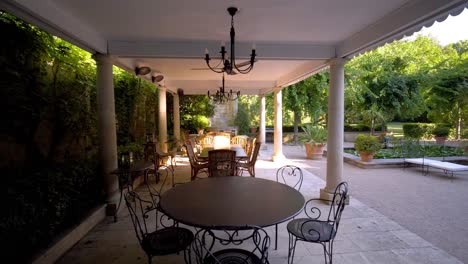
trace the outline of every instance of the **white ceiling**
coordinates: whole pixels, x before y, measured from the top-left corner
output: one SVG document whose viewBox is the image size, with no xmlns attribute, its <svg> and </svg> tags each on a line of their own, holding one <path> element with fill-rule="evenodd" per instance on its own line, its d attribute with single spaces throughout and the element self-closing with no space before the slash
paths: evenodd
<svg viewBox="0 0 468 264">
<path fill-rule="evenodd" d="M 135 66 L 151 66 L 154 74 L 164 74 L 163 84 L 171 90 L 182 88 L 186 94 L 205 94 L 207 90 L 214 91 L 221 83 L 221 75 L 205 70 L 191 70 L 204 67 L 204 48 L 209 48 L 211 56 L 215 56 L 219 50 L 220 42 L 224 41 L 229 45 L 230 17 L 226 10 L 228 6 L 236 6 L 240 10 L 235 17 L 236 41 L 236 56 L 245 59 L 250 52 L 252 43 L 256 43 L 258 60 L 253 70 L 247 75 L 226 76 L 226 87 L 248 94 L 268 93 L 275 87 L 283 87 L 300 80 L 326 67 L 328 60 L 335 57 L 350 57 L 403 36 L 409 35 L 437 19 L 444 20 L 448 14 L 457 14 L 468 5 L 468 0 L 266 0 L 239 0 L 235 1 L 201 0 L 194 1 L 182 0 L 161 1 L 151 0 L 42 0 L 2 0 L 0 8 L 12 13 L 91 52 L 108 53 L 115 56 L 117 65 L 132 72 Z"/>
</svg>

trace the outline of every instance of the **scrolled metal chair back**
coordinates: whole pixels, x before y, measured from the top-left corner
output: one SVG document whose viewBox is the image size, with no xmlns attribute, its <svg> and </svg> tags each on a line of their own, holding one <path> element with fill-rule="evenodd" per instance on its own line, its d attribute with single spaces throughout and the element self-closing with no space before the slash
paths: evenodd
<svg viewBox="0 0 468 264">
<path fill-rule="evenodd" d="M 152 201 L 145 200 L 140 197 L 136 192 L 130 191 L 125 194 L 125 200 L 135 231 L 138 240 L 141 246 L 144 238 L 148 232 L 148 220 L 150 216 L 150 213 L 157 211 L 156 207 Z"/>
<path fill-rule="evenodd" d="M 219 227 L 214 227 L 211 229 L 201 229 L 195 234 L 195 238 L 192 244 L 192 250 L 195 255 L 196 264 L 209 263 L 216 263 L 247 264 L 252 263 L 252 255 L 259 259 L 261 263 L 269 263 L 268 258 L 268 252 L 271 242 L 268 233 L 260 227 L 254 226 L 248 226 L 238 230 Z M 242 246 L 243 243 L 251 243 L 251 247 Z M 218 252 L 223 252 L 222 254 L 218 254 Z M 229 254 L 229 252 L 233 252 L 233 254 Z M 244 252 L 243 254 L 239 252 Z"/>
<path fill-rule="evenodd" d="M 332 226 L 333 230 L 331 234 L 333 239 L 337 232 L 339 225 L 342 213 L 346 204 L 348 197 L 348 185 L 345 181 L 341 183 L 335 188 L 334 194 L 332 200 L 328 200 L 329 204 L 329 208 L 327 217 L 325 221 Z M 322 212 L 319 207 L 318 207 L 312 202 L 318 199 L 311 199 L 305 203 L 304 210 L 307 216 L 311 219 L 318 220 L 322 216 Z"/>
<path fill-rule="evenodd" d="M 301 189 L 303 181 L 303 173 L 301 169 L 301 168 L 291 165 L 285 165 L 277 170 L 276 175 L 276 181 L 287 185 L 299 191 Z"/>
<path fill-rule="evenodd" d="M 330 206 L 330 210 L 328 215 L 328 219 L 329 223 L 332 223 L 334 227 L 334 233 L 332 234 L 336 235 L 339 225 L 342 213 L 348 199 L 348 186 L 347 182 L 341 182 L 336 188 L 334 194 L 333 199 Z"/>
</svg>

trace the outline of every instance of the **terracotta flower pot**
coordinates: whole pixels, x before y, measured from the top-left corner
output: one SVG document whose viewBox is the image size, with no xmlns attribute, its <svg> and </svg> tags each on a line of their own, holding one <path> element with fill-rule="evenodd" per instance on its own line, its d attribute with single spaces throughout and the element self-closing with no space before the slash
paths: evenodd
<svg viewBox="0 0 468 264">
<path fill-rule="evenodd" d="M 325 145 L 326 144 L 322 144 L 312 143 L 307 142 L 305 143 L 304 143 L 306 151 L 306 158 L 309 159 L 317 160 L 322 158 Z"/>
<path fill-rule="evenodd" d="M 446 137 L 437 137 L 436 135 L 435 140 L 436 140 L 436 144 L 441 145 L 445 144 Z"/>
<path fill-rule="evenodd" d="M 360 154 L 361 160 L 365 162 L 369 162 L 372 161 L 373 158 L 375 154 L 374 152 L 368 152 L 362 151 L 358 154 Z"/>
</svg>

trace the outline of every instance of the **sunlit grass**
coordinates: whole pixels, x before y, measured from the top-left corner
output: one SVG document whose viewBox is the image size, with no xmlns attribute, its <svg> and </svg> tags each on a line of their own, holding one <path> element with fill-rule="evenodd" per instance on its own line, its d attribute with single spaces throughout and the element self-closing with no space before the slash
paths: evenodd
<svg viewBox="0 0 468 264">
<path fill-rule="evenodd" d="M 391 123 L 387 123 L 387 129 L 389 132 L 393 132 L 393 136 L 398 137 L 403 137 L 403 123 L 399 122 L 389 122 Z"/>
</svg>

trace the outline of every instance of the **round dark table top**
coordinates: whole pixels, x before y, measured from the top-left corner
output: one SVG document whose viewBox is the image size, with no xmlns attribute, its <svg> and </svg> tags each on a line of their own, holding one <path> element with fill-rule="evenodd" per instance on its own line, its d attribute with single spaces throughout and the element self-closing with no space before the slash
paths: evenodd
<svg viewBox="0 0 468 264">
<path fill-rule="evenodd" d="M 171 218 L 185 224 L 197 227 L 212 227 L 216 226 L 223 227 L 241 228 L 250 225 L 265 227 L 280 223 L 290 219 L 300 213 L 303 208 L 305 200 L 302 194 L 289 186 L 269 180 L 249 177 L 231 176 L 229 177 L 220 177 L 199 179 L 188 183 L 176 186 L 166 192 L 161 196 L 160 203 L 161 210 Z"/>
</svg>

